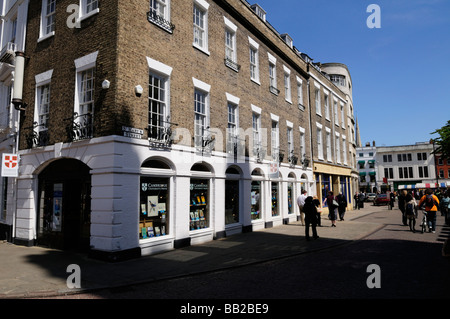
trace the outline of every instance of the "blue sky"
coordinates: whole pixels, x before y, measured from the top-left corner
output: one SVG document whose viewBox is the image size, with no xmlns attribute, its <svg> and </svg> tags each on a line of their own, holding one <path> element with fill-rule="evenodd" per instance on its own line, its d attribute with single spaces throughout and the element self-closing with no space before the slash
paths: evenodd
<svg viewBox="0 0 450 319">
<path fill-rule="evenodd" d="M 258 3 L 267 13 L 267 20 L 281 33 L 288 33 L 294 40 L 294 45 L 302 52 L 306 53 L 317 62 L 339 62 L 348 65 L 352 77 L 355 114 L 358 118 L 362 143 L 375 141 L 377 146 L 407 145 L 428 140 L 438 136 L 430 134 L 445 125 L 450 118 L 450 0 L 373 0 L 369 1 L 355 0 L 277 0 L 249 0 L 250 4 Z M 370 4 L 377 4 L 381 10 L 381 28 L 370 29 L 366 22 L 371 13 L 366 11 Z"/>
</svg>

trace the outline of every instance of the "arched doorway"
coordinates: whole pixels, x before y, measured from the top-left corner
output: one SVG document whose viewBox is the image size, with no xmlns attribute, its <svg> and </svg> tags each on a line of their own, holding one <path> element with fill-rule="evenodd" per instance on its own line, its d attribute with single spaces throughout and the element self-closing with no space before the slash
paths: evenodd
<svg viewBox="0 0 450 319">
<path fill-rule="evenodd" d="M 83 251 L 89 249 L 90 239 L 91 205 L 91 177 L 89 167 L 80 161 L 72 159 L 62 159 L 49 164 L 39 175 L 39 191 L 37 225 L 38 233 L 37 240 L 38 244 L 58 249 Z"/>
</svg>

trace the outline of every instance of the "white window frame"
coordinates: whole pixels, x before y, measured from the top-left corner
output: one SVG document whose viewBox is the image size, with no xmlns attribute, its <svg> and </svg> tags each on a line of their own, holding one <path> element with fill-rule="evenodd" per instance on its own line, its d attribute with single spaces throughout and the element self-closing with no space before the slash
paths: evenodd
<svg viewBox="0 0 450 319">
<path fill-rule="evenodd" d="M 323 137 L 323 133 L 322 128 L 323 128 L 322 124 L 316 122 L 316 133 L 317 137 L 318 153 L 317 152 L 319 161 L 320 160 L 324 160 Z"/>
<path fill-rule="evenodd" d="M 150 0 L 149 4 L 150 6 L 150 11 L 155 13 L 158 17 L 159 16 L 167 21 L 170 21 L 170 0 Z"/>
<path fill-rule="evenodd" d="M 99 13 L 100 12 L 99 3 L 100 0 L 84 0 L 80 0 L 80 4 L 79 17 L 77 21 L 78 22 L 79 22 L 92 16 Z M 94 9 L 89 10 L 91 11 L 87 11 L 89 5 L 93 4 L 94 3 L 95 3 L 97 7 Z"/>
<path fill-rule="evenodd" d="M 226 135 L 227 141 L 227 145 L 231 145 L 229 146 L 233 148 L 228 148 L 227 152 L 234 154 L 234 149 L 235 151 L 234 145 L 239 142 L 239 108 L 240 98 L 237 97 L 226 92 L 227 104 L 227 137 Z M 230 120 L 230 116 L 234 116 L 234 122 Z M 231 108 L 232 113 L 229 112 Z"/>
<path fill-rule="evenodd" d="M 41 101 L 42 89 L 47 86 L 49 90 L 48 93 L 48 97 L 47 106 L 48 110 L 46 123 L 48 123 L 49 115 L 50 117 L 51 86 L 50 87 L 53 70 L 48 71 L 44 72 L 35 76 L 35 80 L 36 84 L 35 89 L 35 105 L 34 118 L 34 122 L 38 123 L 38 131 L 44 131 L 48 130 L 48 126 L 42 126 L 41 117 L 41 106 L 42 108 Z"/>
<path fill-rule="evenodd" d="M 315 104 L 316 114 L 322 116 L 321 107 L 321 89 L 319 85 L 315 84 L 314 88 L 315 96 Z"/>
<path fill-rule="evenodd" d="M 294 139 L 293 128 L 292 126 L 288 126 L 287 129 L 287 141 L 288 153 L 288 157 L 289 157 L 293 156 L 295 148 L 294 147 Z"/>
<path fill-rule="evenodd" d="M 290 77 L 291 71 L 285 66 L 283 66 L 284 72 L 284 76 L 285 94 L 285 99 L 288 103 L 292 104 L 291 84 L 291 80 Z"/>
<path fill-rule="evenodd" d="M 261 115 L 262 109 L 252 104 L 251 106 L 252 110 L 252 131 L 253 147 L 253 151 L 255 155 L 258 147 L 262 148 L 262 142 L 261 121 Z"/>
<path fill-rule="evenodd" d="M 163 124 L 157 124 L 157 128 L 158 126 L 162 129 L 170 127 L 168 121 L 170 118 L 170 85 L 173 68 L 165 64 L 148 57 L 146 57 L 149 70 L 148 69 L 150 79 L 150 75 L 157 77 L 164 82 L 164 96 L 162 101 L 160 102 L 164 103 L 162 112 L 163 120 Z M 150 127 L 151 124 L 150 117 L 147 122 Z M 150 135 L 150 129 L 149 132 L 149 139 L 155 140 Z M 148 94 L 149 103 L 150 101 L 150 91 Z M 150 108 L 149 111 L 149 117 L 150 115 Z M 150 86 L 150 83 L 147 84 Z"/>
<path fill-rule="evenodd" d="M 234 63 L 237 63 L 237 43 L 236 38 L 237 30 L 237 26 L 227 18 L 225 17 L 224 16 L 225 30 L 225 58 L 229 60 Z"/>
<path fill-rule="evenodd" d="M 248 37 L 249 41 L 250 69 L 250 76 L 251 80 L 261 86 L 260 82 L 259 61 L 259 44 L 255 41 L 252 38 Z M 254 56 L 254 61 L 253 59 Z"/>
<path fill-rule="evenodd" d="M 303 103 L 303 81 L 300 77 L 296 76 L 297 82 L 297 93 L 298 103 L 299 109 L 304 110 L 305 110 L 305 107 Z"/>
<path fill-rule="evenodd" d="M 277 95 L 278 95 L 277 80 L 277 69 L 276 64 L 277 60 L 274 56 L 269 53 L 268 52 L 269 66 L 269 83 L 271 92 Z"/>
<path fill-rule="evenodd" d="M 75 60 L 76 73 L 75 86 L 74 112 L 78 113 L 78 115 L 82 115 L 81 113 L 80 106 L 81 104 L 80 99 L 82 80 L 82 73 L 87 70 L 94 69 L 94 85 L 95 83 L 95 72 L 96 62 L 98 54 L 98 51 L 97 51 L 90 54 Z M 94 86 L 93 101 L 95 105 L 95 97 L 94 99 L 95 92 L 95 88 Z M 94 107 L 91 115 L 93 121 L 94 115 Z M 74 121 L 79 123 L 79 117 Z"/>
<path fill-rule="evenodd" d="M 332 162 L 332 153 L 331 142 L 332 144 L 331 137 L 331 129 L 327 127 L 325 128 L 326 134 L 326 154 L 327 160 L 328 162 Z"/>
<path fill-rule="evenodd" d="M 333 97 L 333 107 L 334 115 L 335 119 L 334 117 L 334 122 L 336 126 L 339 126 L 339 122 L 338 109 L 338 101 L 336 97 Z"/>
<path fill-rule="evenodd" d="M 325 119 L 329 121 L 330 121 L 330 95 L 328 91 L 324 90 L 324 101 L 325 115 Z"/>
<path fill-rule="evenodd" d="M 146 57 L 149 69 L 149 77 L 151 73 L 151 75 L 155 76 L 164 81 L 164 88 L 163 111 L 160 113 L 163 113 L 163 125 L 159 124 L 160 128 L 164 129 L 170 127 L 170 123 L 168 123 L 171 114 L 170 107 L 170 88 L 171 76 L 173 68 L 160 62 L 150 58 Z M 150 117 L 147 122 L 150 127 L 151 124 Z M 149 101 L 150 99 L 150 91 L 149 93 Z M 150 109 L 149 114 L 150 116 Z"/>
<path fill-rule="evenodd" d="M 194 135 L 195 147 L 199 147 L 203 148 L 202 142 L 204 137 L 208 137 L 208 129 L 210 125 L 210 93 L 211 87 L 209 84 L 192 77 L 194 86 Z M 195 109 L 197 102 L 195 98 L 197 94 L 204 96 L 204 100 L 205 108 L 204 112 L 199 112 Z M 196 128 L 200 125 L 202 128 L 202 135 L 199 135 Z M 199 117 L 204 117 L 204 122 L 200 124 L 198 122 Z"/>
<path fill-rule="evenodd" d="M 306 141 L 305 137 L 306 131 L 304 128 L 300 127 L 299 126 L 300 136 L 300 160 L 303 161 L 303 160 L 306 155 Z"/>
<path fill-rule="evenodd" d="M 279 116 L 275 115 L 271 113 L 271 118 L 272 122 L 271 129 L 271 150 L 272 158 L 278 162 L 280 150 L 279 133 Z M 275 126 L 274 128 L 274 124 L 275 122 Z"/>
<path fill-rule="evenodd" d="M 46 39 L 55 35 L 55 22 L 56 4 L 56 0 L 43 0 L 42 2 L 41 15 L 40 28 L 40 32 L 38 42 L 42 41 Z M 48 21 L 49 17 L 52 21 L 51 25 L 53 26 L 51 31 L 46 30 L 49 26 Z M 53 11 L 49 12 L 47 11 L 49 7 L 49 4 L 52 4 Z"/>
<path fill-rule="evenodd" d="M 194 0 L 193 13 L 194 18 L 193 25 L 193 46 L 209 56 L 210 54 L 209 50 L 208 37 L 208 14 L 209 4 L 204 0 Z M 199 20 L 198 22 L 203 21 L 203 26 L 197 22 L 197 21 L 196 16 L 199 12 Z"/>
<path fill-rule="evenodd" d="M 346 129 L 345 124 L 345 112 L 344 107 L 345 107 L 343 102 L 340 103 L 341 113 L 341 124 L 343 129 Z"/>
<path fill-rule="evenodd" d="M 149 8 L 148 21 L 152 23 L 166 31 L 173 34 L 173 26 L 170 21 L 171 21 L 171 0 L 149 0 Z"/>
</svg>

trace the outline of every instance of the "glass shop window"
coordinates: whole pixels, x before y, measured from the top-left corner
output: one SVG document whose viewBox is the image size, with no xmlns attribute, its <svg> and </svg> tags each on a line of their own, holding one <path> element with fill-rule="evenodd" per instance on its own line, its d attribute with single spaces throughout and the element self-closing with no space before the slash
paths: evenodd
<svg viewBox="0 0 450 319">
<path fill-rule="evenodd" d="M 279 216 L 278 202 L 279 188 L 279 183 L 277 182 L 272 182 L 271 185 L 271 189 L 272 215 L 273 217 L 278 216 Z"/>
<path fill-rule="evenodd" d="M 191 179 L 190 186 L 190 231 L 197 230 L 207 228 L 209 227 L 209 180 L 205 179 Z"/>
<path fill-rule="evenodd" d="M 261 197 L 260 199 L 261 193 L 261 181 L 253 181 L 251 185 L 251 219 L 254 220 L 261 219 L 261 209 L 260 205 Z"/>
<path fill-rule="evenodd" d="M 239 221 L 239 184 L 239 180 L 227 180 L 225 183 L 225 221 L 226 225 L 240 222 Z"/>
<path fill-rule="evenodd" d="M 141 177 L 140 202 L 139 239 L 145 239 L 154 237 L 167 236 L 169 230 L 168 226 L 169 210 L 169 178 Z"/>
</svg>

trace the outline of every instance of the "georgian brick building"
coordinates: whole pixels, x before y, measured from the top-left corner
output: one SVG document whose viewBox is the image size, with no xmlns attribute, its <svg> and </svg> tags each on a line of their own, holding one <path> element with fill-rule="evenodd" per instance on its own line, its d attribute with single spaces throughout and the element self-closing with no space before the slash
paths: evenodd
<svg viewBox="0 0 450 319">
<path fill-rule="evenodd" d="M 264 10 L 243 0 L 151 0 L 79 0 L 75 6 L 72 0 L 42 0 L 29 3 L 25 53 L 27 57 L 23 87 L 23 103 L 27 105 L 20 113 L 20 166 L 17 189 L 14 241 L 28 245 L 41 244 L 64 249 L 85 248 L 96 257 L 116 260 L 200 243 L 236 233 L 271 227 L 296 220 L 299 214 L 296 199 L 302 189 L 316 194 L 316 180 L 333 176 L 327 188 L 351 193 L 352 150 L 354 138 L 346 121 L 353 116 L 346 94 L 332 82 L 330 77 L 295 47 L 288 34 L 280 34 L 267 22 Z M 312 171 L 315 165 L 322 165 L 321 178 Z"/>
</svg>

